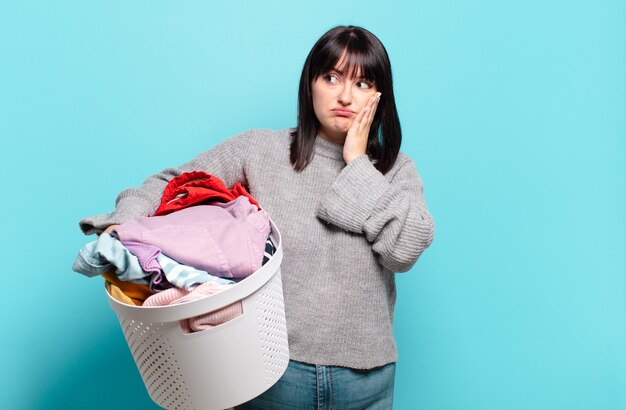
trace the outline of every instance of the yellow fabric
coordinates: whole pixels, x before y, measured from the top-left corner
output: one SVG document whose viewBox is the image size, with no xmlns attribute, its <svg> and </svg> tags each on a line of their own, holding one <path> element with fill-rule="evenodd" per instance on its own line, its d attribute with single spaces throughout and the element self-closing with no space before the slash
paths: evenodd
<svg viewBox="0 0 626 410">
<path fill-rule="evenodd" d="M 101 275 L 106 281 L 106 287 L 110 295 L 117 300 L 123 303 L 139 306 L 141 306 L 146 299 L 153 294 L 153 293 L 147 285 L 136 284 L 129 282 L 119 280 L 113 271 L 107 271 Z"/>
<path fill-rule="evenodd" d="M 136 299 L 133 299 L 129 297 L 119 288 L 115 285 L 110 282 L 105 281 L 105 285 L 108 292 L 114 299 L 125 304 L 137 306 L 142 306 L 143 302 Z"/>
</svg>

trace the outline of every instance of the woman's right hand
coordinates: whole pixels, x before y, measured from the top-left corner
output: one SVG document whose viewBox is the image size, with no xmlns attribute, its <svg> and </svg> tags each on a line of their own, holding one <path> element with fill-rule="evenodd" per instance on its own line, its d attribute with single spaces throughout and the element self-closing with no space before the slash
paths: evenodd
<svg viewBox="0 0 626 410">
<path fill-rule="evenodd" d="M 106 228 L 103 232 L 104 233 L 109 233 L 115 229 L 119 226 L 119 224 L 115 224 L 113 225 L 112 225 Z"/>
</svg>

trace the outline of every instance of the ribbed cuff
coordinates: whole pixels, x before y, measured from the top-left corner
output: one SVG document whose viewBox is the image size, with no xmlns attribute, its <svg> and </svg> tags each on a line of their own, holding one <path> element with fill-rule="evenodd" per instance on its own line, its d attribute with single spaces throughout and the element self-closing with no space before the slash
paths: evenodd
<svg viewBox="0 0 626 410">
<path fill-rule="evenodd" d="M 390 187 L 389 183 L 386 179 L 374 166 L 365 154 L 356 158 L 342 170 L 320 202 L 317 213 L 317 217 L 350 232 L 362 233 L 364 224 L 371 214 L 376 204 Z"/>
</svg>

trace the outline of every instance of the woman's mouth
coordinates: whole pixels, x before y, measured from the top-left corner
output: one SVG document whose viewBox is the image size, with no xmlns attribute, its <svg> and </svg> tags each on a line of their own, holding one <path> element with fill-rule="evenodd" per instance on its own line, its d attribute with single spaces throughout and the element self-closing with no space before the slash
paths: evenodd
<svg viewBox="0 0 626 410">
<path fill-rule="evenodd" d="M 345 109 L 333 109 L 332 112 L 336 115 L 342 117 L 351 117 L 353 113 L 351 110 Z"/>
</svg>

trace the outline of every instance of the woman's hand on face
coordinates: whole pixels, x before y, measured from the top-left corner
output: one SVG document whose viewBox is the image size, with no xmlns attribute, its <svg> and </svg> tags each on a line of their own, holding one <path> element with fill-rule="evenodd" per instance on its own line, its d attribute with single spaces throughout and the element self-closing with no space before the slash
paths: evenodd
<svg viewBox="0 0 626 410">
<path fill-rule="evenodd" d="M 381 94 L 380 92 L 376 92 L 369 100 L 365 106 L 357 115 L 350 128 L 347 133 L 343 149 L 343 156 L 346 164 L 348 164 L 357 157 L 366 153 L 367 146 L 370 127 L 374 118 L 375 114 Z"/>
</svg>

